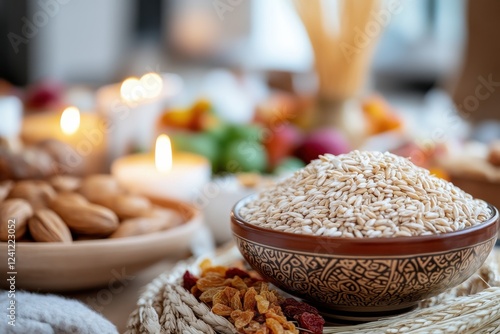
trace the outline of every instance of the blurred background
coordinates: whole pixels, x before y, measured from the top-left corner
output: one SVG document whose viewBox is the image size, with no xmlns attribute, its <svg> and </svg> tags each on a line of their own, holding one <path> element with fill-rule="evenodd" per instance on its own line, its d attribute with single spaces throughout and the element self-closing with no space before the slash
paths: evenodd
<svg viewBox="0 0 500 334">
<path fill-rule="evenodd" d="M 265 175 L 276 175 L 299 168 L 322 153 L 340 154 L 353 149 L 388 150 L 411 158 L 415 162 L 475 193 L 474 187 L 494 186 L 500 181 L 499 162 L 499 128 L 500 45 L 496 34 L 500 24 L 496 16 L 500 7 L 496 0 L 316 0 L 311 2 L 286 0 L 121 0 L 24 0 L 14 1 L 0 0 L 0 95 L 17 97 L 21 104 L 13 101 L 0 103 L 0 136 L 9 137 L 18 128 L 25 143 L 37 142 L 39 138 L 28 133 L 27 117 L 48 112 L 59 113 L 68 106 L 76 106 L 82 113 L 97 114 L 119 130 L 104 135 L 106 146 L 92 162 L 103 161 L 92 172 L 108 172 L 114 160 L 132 152 L 152 150 L 156 134 L 169 133 L 174 149 L 203 155 L 210 161 L 213 175 L 254 172 Z M 134 116 L 117 122 L 115 101 L 124 101 L 123 89 L 126 78 L 138 78 L 147 73 L 157 73 L 163 81 L 162 92 L 155 103 L 148 101 L 128 108 Z M 30 172 L 12 166 L 3 178 L 28 178 Z M 16 124 L 13 109 L 21 108 L 23 126 Z M 20 147 L 8 139 L 11 151 Z"/>
</svg>

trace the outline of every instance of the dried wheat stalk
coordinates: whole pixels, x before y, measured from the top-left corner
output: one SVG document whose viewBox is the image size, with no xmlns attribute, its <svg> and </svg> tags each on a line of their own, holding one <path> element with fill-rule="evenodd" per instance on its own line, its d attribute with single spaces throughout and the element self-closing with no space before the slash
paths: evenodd
<svg viewBox="0 0 500 334">
<path fill-rule="evenodd" d="M 485 326 L 500 319 L 500 306 L 498 302 L 500 295 L 500 287 L 491 287 L 475 295 L 456 298 L 443 304 L 424 309 L 419 309 L 401 316 L 360 325 L 345 327 L 330 327 L 323 332 L 326 334 L 344 334 L 403 333 L 407 332 L 416 333 L 428 333 L 432 330 L 433 333 L 459 333 L 470 332 L 481 329 Z"/>
</svg>

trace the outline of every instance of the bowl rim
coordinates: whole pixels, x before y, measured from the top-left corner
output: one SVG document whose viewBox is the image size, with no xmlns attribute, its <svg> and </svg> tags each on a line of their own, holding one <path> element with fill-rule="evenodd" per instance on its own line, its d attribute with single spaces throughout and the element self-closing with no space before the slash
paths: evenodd
<svg viewBox="0 0 500 334">
<path fill-rule="evenodd" d="M 246 239 L 254 243 L 258 243 L 266 246 L 303 252 L 342 254 L 344 255 L 391 256 L 427 253 L 443 252 L 455 249 L 465 248 L 497 238 L 499 227 L 499 212 L 496 207 L 487 202 L 488 206 L 493 213 L 491 217 L 481 224 L 457 231 L 446 233 L 425 236 L 403 237 L 352 238 L 323 236 L 318 236 L 303 234 L 296 234 L 259 227 L 244 220 L 239 213 L 241 208 L 260 194 L 253 194 L 238 201 L 233 207 L 231 214 L 231 226 L 234 237 Z"/>
</svg>

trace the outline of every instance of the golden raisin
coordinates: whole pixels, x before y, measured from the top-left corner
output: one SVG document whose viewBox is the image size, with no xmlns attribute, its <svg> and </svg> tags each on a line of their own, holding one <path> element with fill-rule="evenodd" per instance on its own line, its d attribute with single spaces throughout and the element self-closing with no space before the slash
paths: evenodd
<svg viewBox="0 0 500 334">
<path fill-rule="evenodd" d="M 196 286 L 197 286 L 199 290 L 203 292 L 209 289 L 216 287 L 224 286 L 225 284 L 226 279 L 224 277 L 220 277 L 211 273 L 206 276 L 201 278 L 196 282 Z"/>
<path fill-rule="evenodd" d="M 221 304 L 215 304 L 212 308 L 212 312 L 217 315 L 224 316 L 230 316 L 233 311 L 229 306 Z"/>
<path fill-rule="evenodd" d="M 241 329 L 249 324 L 252 320 L 254 316 L 254 312 L 250 311 L 246 311 L 236 310 L 232 312 L 230 316 L 234 320 L 234 324 L 237 329 Z"/>
<path fill-rule="evenodd" d="M 234 294 L 232 298 L 231 297 L 230 305 L 233 310 L 242 310 L 242 303 L 240 297 L 239 292 L 235 294 Z"/>
<path fill-rule="evenodd" d="M 267 300 L 261 295 L 257 295 L 255 298 L 257 302 L 257 308 L 259 312 L 259 313 L 264 314 L 268 311 L 269 305 L 270 304 L 268 300 Z"/>
<path fill-rule="evenodd" d="M 282 325 L 276 320 L 271 318 L 267 318 L 269 319 L 266 319 L 266 325 L 267 327 L 270 331 L 270 333 L 275 334 L 284 334 L 284 329 Z"/>
<path fill-rule="evenodd" d="M 253 287 L 248 289 L 244 296 L 243 309 L 245 310 L 249 310 L 254 311 L 256 306 L 257 301 L 255 299 L 257 293 Z"/>
</svg>

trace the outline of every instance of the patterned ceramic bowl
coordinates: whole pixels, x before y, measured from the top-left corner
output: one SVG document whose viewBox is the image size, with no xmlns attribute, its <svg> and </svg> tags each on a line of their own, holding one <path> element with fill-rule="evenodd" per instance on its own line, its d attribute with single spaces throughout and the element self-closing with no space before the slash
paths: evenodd
<svg viewBox="0 0 500 334">
<path fill-rule="evenodd" d="M 244 221 L 239 214 L 240 209 L 247 201 L 252 200 L 252 196 L 244 199 L 236 204 L 231 215 L 232 229 L 239 250 L 252 267 L 264 277 L 278 287 L 291 294 L 305 299 L 319 307 L 325 315 L 344 322 L 354 321 L 359 322 L 372 320 L 409 311 L 416 306 L 419 301 L 436 295 L 461 283 L 474 274 L 484 262 L 494 246 L 497 236 L 499 215 L 497 209 L 490 205 L 493 216 L 482 224 L 460 231 L 440 235 L 412 237 L 358 239 L 313 236 L 287 233 L 258 227 Z"/>
</svg>

